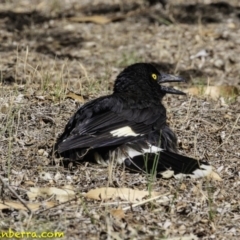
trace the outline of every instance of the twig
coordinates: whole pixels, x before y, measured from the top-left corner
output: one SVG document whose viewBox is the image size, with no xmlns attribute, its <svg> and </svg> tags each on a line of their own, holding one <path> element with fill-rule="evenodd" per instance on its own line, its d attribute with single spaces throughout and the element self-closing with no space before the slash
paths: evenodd
<svg viewBox="0 0 240 240">
<path fill-rule="evenodd" d="M 0 180 L 2 183 L 4 188 L 8 188 L 11 193 L 18 199 L 29 212 L 31 215 L 32 213 L 32 211 L 24 201 L 16 192 L 16 191 L 11 188 L 7 182 L 6 184 L 6 181 L 2 178 L 4 177 L 0 176 Z"/>
<path fill-rule="evenodd" d="M 161 197 L 165 196 L 170 195 L 170 193 L 166 193 L 166 194 L 159 195 L 145 200 L 141 202 L 134 204 L 130 206 L 128 206 L 122 209 L 124 211 L 125 211 L 132 208 L 142 205 L 153 200 L 155 200 Z"/>
</svg>

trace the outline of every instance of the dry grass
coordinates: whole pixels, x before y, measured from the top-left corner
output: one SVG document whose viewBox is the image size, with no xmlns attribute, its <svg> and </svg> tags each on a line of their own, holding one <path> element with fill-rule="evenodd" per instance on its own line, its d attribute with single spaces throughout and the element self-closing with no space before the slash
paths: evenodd
<svg viewBox="0 0 240 240">
<path fill-rule="evenodd" d="M 101 25 L 89 23 L 71 23 L 66 18 L 70 16 L 89 14 L 99 1 L 94 1 L 91 6 L 85 1 L 53 1 L 49 2 L 37 0 L 31 5 L 28 0 L 0 2 L 1 50 L 0 68 L 1 72 L 0 100 L 0 134 L 1 177 L 9 184 L 1 187 L 1 200 L 18 200 L 16 195 L 24 201 L 28 201 L 26 193 L 30 187 L 60 187 L 67 184 L 74 186 L 78 194 L 75 200 L 59 205 L 48 210 L 42 209 L 32 213 L 10 209 L 1 211 L 0 229 L 4 231 L 10 228 L 16 231 L 63 231 L 67 239 L 173 239 L 177 237 L 194 235 L 193 239 L 239 239 L 240 235 L 240 192 L 239 157 L 240 117 L 239 96 L 236 102 L 224 104 L 220 101 L 197 97 L 168 96 L 165 101 L 168 111 L 169 123 L 178 136 L 180 152 L 191 156 L 208 159 L 222 178 L 223 182 L 213 182 L 206 179 L 196 180 L 164 180 L 160 179 L 150 182 L 146 176 L 139 174 L 131 174 L 117 166 L 112 166 L 111 172 L 105 167 L 88 163 L 72 166 L 63 167 L 61 163 L 54 165 L 50 154 L 52 145 L 79 104 L 73 100 L 65 98 L 65 94 L 70 90 L 83 95 L 86 101 L 111 92 L 114 79 L 117 73 L 125 66 L 138 61 L 154 62 L 163 70 L 185 76 L 189 85 L 204 84 L 218 85 L 223 84 L 239 85 L 240 65 L 240 27 L 238 11 L 240 6 L 238 1 L 229 1 L 228 13 L 218 8 L 218 13 L 214 15 L 211 8 L 211 16 L 215 22 L 206 22 L 207 18 L 198 13 L 192 22 L 185 22 L 178 15 L 188 15 L 182 4 L 195 3 L 200 1 L 170 1 L 170 5 L 164 10 L 158 5 L 151 7 L 143 14 L 127 18 L 122 21 Z M 140 203 L 133 206 L 128 203 L 114 202 L 101 202 L 85 199 L 82 194 L 91 189 L 105 186 L 126 187 L 146 190 L 150 188 L 168 196 Z M 113 2 L 105 0 L 110 10 L 106 14 L 112 15 L 111 5 L 120 6 L 123 13 L 135 7 L 134 1 Z M 114 218 L 111 214 L 111 210 L 119 207 L 125 210 L 125 219 Z M 201 58 L 189 58 L 204 48 L 209 55 Z M 16 14 L 4 16 L 10 10 Z M 144 6 L 145 2 L 140 2 L 140 7 Z M 206 6 L 199 3 L 196 7 Z M 30 14 L 35 9 L 37 13 Z M 164 21 L 169 24 L 160 24 Z M 46 200 L 41 198 L 36 201 Z"/>
</svg>

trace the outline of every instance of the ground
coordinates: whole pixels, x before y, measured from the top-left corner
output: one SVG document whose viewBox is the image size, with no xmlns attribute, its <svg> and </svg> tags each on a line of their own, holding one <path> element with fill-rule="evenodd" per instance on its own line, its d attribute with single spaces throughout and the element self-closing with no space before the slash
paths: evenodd
<svg viewBox="0 0 240 240">
<path fill-rule="evenodd" d="M 148 1 L 108 1 L 97 1 L 55 0 L 49 1 L 37 0 L 0 1 L 0 69 L 1 73 L 0 98 L 0 133 L 1 178 L 6 184 L 1 186 L 1 197 L 3 201 L 19 202 L 18 196 L 29 203 L 28 190 L 32 187 L 55 187 L 60 188 L 65 185 L 71 185 L 77 194 L 74 200 L 59 204 L 49 209 L 40 208 L 30 214 L 26 209 L 10 208 L 1 210 L 0 230 L 7 231 L 10 227 L 13 231 L 64 232 L 65 239 L 230 239 L 239 239 L 240 235 L 240 102 L 239 96 L 233 99 L 225 98 L 212 99 L 206 96 L 167 96 L 164 101 L 168 113 L 168 122 L 178 136 L 179 149 L 181 153 L 200 159 L 207 159 L 221 177 L 222 181 L 205 179 L 195 180 L 188 179 L 176 180 L 150 179 L 142 173 L 132 174 L 119 167 L 113 169 L 111 174 L 108 168 L 96 164 L 84 163 L 65 166 L 51 154 L 51 148 L 70 117 L 83 102 L 110 93 L 116 76 L 125 66 L 137 62 L 151 62 L 157 65 L 160 70 L 185 77 L 187 82 L 176 87 L 183 89 L 199 86 L 233 86 L 240 88 L 240 2 L 236 0 L 225 1 L 169 0 L 164 8 L 160 3 L 149 6 Z M 132 206 L 129 202 L 122 203 L 121 199 L 114 201 L 98 201 L 85 198 L 84 194 L 91 189 L 109 186 L 154 191 L 166 196 L 136 206 Z M 90 21 L 86 22 L 81 16 L 104 15 L 109 22 L 102 24 Z M 112 209 L 122 209 L 130 206 L 125 212 L 125 216 L 120 218 L 111 214 Z M 33 201 L 43 203 L 50 200 L 45 197 L 39 197 Z M 79 95 L 80 103 L 76 97 L 66 97 L 69 91 Z"/>
</svg>

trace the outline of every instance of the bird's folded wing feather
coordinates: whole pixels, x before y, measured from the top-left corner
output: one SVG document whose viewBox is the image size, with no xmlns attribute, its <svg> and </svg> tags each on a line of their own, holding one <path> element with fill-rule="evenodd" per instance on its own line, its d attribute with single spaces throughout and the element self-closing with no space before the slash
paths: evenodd
<svg viewBox="0 0 240 240">
<path fill-rule="evenodd" d="M 151 107 L 141 107 L 141 105 L 129 106 L 127 100 L 125 103 L 123 99 L 109 96 L 95 100 L 81 107 L 71 119 L 67 125 L 63 134 L 59 139 L 58 144 L 58 151 L 59 153 L 73 149 L 80 148 L 97 148 L 107 146 L 112 146 L 122 144 L 142 137 L 143 135 L 155 130 L 155 126 L 158 129 L 160 125 L 165 123 L 166 117 L 164 107 L 163 109 Z"/>
</svg>

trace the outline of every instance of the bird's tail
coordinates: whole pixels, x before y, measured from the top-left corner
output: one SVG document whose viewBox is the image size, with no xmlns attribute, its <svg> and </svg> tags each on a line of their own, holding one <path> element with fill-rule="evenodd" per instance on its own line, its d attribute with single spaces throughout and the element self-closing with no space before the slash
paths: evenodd
<svg viewBox="0 0 240 240">
<path fill-rule="evenodd" d="M 143 171 L 149 174 L 156 172 L 158 177 L 169 178 L 173 176 L 176 178 L 181 178 L 185 176 L 193 178 L 199 178 L 207 176 L 212 172 L 212 168 L 207 161 L 199 161 L 195 159 L 175 153 L 163 150 L 157 153 L 146 153 L 148 154 L 134 156 L 133 158 L 125 160 L 125 164 L 127 169 L 134 171 Z"/>
</svg>

